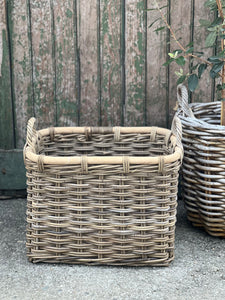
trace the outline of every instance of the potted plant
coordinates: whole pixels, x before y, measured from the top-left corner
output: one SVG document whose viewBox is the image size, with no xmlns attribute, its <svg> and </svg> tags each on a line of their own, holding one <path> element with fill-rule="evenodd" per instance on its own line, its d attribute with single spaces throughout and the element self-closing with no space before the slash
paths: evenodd
<svg viewBox="0 0 225 300">
<path fill-rule="evenodd" d="M 155 8 L 164 22 L 165 26 L 157 28 L 157 32 L 166 28 L 168 29 L 177 47 L 172 52 L 168 53 L 169 59 L 164 65 L 175 63 L 179 66 L 178 79 L 177 81 L 178 85 L 178 107 L 177 114 L 181 120 L 183 132 L 182 142 L 184 147 L 183 174 L 182 184 L 183 196 L 186 206 L 188 214 L 188 218 L 194 225 L 203 227 L 209 234 L 225 238 L 225 21 L 225 0 L 207 0 L 204 5 L 214 14 L 214 20 L 199 20 L 202 26 L 206 26 L 208 33 L 205 42 L 205 47 L 216 47 L 217 51 L 215 55 L 208 57 L 204 56 L 204 49 L 200 52 L 195 52 L 195 46 L 193 43 L 186 46 L 182 45 L 174 30 L 169 24 L 163 10 L 160 6 L 159 1 L 155 0 Z M 217 92 L 218 101 L 207 103 L 198 103 L 188 104 L 188 92 L 186 87 L 182 84 L 186 82 L 190 92 L 194 92 L 205 71 L 208 71 L 210 78 L 215 79 Z M 193 67 L 190 73 L 185 74 L 182 67 L 191 60 Z"/>
</svg>

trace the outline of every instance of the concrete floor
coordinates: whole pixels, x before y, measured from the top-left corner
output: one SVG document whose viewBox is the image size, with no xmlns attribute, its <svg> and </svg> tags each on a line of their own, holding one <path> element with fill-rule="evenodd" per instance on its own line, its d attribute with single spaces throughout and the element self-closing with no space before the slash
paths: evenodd
<svg viewBox="0 0 225 300">
<path fill-rule="evenodd" d="M 25 300 L 75 299 L 84 300 L 112 300 L 143 300 L 149 299 L 174 300 L 178 299 L 187 300 L 193 299 L 198 300 L 225 300 L 225 239 L 215 238 L 210 236 L 200 229 L 193 228 L 186 218 L 183 202 L 179 201 L 176 229 L 176 238 L 175 259 L 169 267 L 145 267 L 141 268 L 131 267 L 87 266 L 78 265 L 34 264 L 27 262 L 25 245 L 26 199 L 0 200 L 0 300 L 18 299 Z"/>
</svg>

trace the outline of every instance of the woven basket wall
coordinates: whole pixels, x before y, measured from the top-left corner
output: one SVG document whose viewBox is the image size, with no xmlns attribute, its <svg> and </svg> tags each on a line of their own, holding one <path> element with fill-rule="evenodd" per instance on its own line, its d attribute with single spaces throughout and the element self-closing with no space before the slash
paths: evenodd
<svg viewBox="0 0 225 300">
<path fill-rule="evenodd" d="M 35 119 L 33 118 L 28 122 L 27 141 L 24 150 L 24 156 L 27 173 L 27 190 L 28 194 L 27 211 L 27 248 L 29 260 L 33 262 L 51 262 L 122 265 L 153 265 L 164 266 L 169 264 L 174 258 L 174 247 L 177 195 L 178 173 L 183 152 L 182 147 L 177 145 L 177 139 L 170 130 L 149 127 L 139 128 L 54 128 L 37 131 L 34 128 Z"/>
<path fill-rule="evenodd" d="M 182 168 L 182 193 L 186 206 L 189 220 L 196 226 L 202 227 L 211 235 L 216 236 L 225 237 L 225 131 L 224 126 L 220 126 L 220 118 L 221 102 L 205 103 L 196 103 L 188 105 L 188 94 L 185 86 L 178 86 L 178 97 L 179 107 L 178 114 L 182 123 L 182 141 L 184 149 L 184 158 Z"/>
</svg>

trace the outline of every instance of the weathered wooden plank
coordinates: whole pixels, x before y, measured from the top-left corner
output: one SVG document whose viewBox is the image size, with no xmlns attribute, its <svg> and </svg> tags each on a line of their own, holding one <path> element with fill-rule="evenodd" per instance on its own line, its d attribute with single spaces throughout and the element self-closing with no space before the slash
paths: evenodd
<svg viewBox="0 0 225 300">
<path fill-rule="evenodd" d="M 125 61 L 126 71 L 126 89 L 125 112 L 125 126 L 136 126 L 145 124 L 145 89 L 146 87 L 145 82 L 146 78 L 145 69 L 145 62 L 146 58 L 145 54 L 145 34 L 146 30 L 145 25 L 145 0 L 126 0 L 126 26 L 125 24 L 126 31 L 126 57 Z"/>
<path fill-rule="evenodd" d="M 103 126 L 110 126 L 121 125 L 122 112 L 121 91 L 122 87 L 121 70 L 121 58 L 120 54 L 121 40 L 121 0 L 103 0 L 101 3 L 101 9 L 100 13 L 101 19 L 100 23 L 101 25 L 101 57 L 102 70 L 101 77 L 101 88 L 102 92 L 101 103 L 101 118 Z"/>
<path fill-rule="evenodd" d="M 0 190 L 18 190 L 25 189 L 26 187 L 26 180 L 25 169 L 23 159 L 23 154 L 22 150 L 18 150 L 14 149 L 15 150 L 7 150 L 9 151 L 0 150 Z"/>
<path fill-rule="evenodd" d="M 11 85 L 10 62 L 10 52 L 8 30 L 7 30 L 6 1 L 0 0 L 0 9 L 1 7 L 0 14 L 0 148 L 7 149 L 14 148 L 14 132 L 13 125 L 14 127 L 13 116 L 13 107 L 11 93 Z M 10 24 L 8 24 L 8 29 L 10 28 Z"/>
<path fill-rule="evenodd" d="M 153 26 L 149 28 L 150 24 L 157 20 L 160 16 L 158 11 L 149 11 L 147 15 L 148 18 L 147 21 L 148 26 L 147 31 L 147 79 L 148 77 L 147 86 L 147 125 L 154 126 L 167 127 L 168 96 L 167 90 L 168 86 L 167 68 L 162 66 L 167 59 L 167 33 L 165 30 L 158 33 L 154 32 L 157 28 L 164 26 L 164 23 L 161 21 L 155 22 Z M 155 8 L 154 1 L 148 0 L 148 9 L 152 9 Z M 160 1 L 160 6 L 162 7 L 167 5 L 167 0 L 162 0 L 164 1 Z M 166 13 L 167 7 L 162 11 Z"/>
<path fill-rule="evenodd" d="M 76 17 L 74 9 L 74 1 L 72 0 L 60 1 L 62 0 L 55 0 L 53 3 L 54 18 L 54 22 L 55 28 L 54 27 L 55 39 L 55 60 L 56 66 L 55 70 L 56 74 L 56 92 L 57 114 L 57 125 L 62 126 L 73 126 L 77 125 L 78 121 L 78 93 L 76 89 L 77 85 L 76 84 L 76 48 L 75 29 L 76 27 L 74 23 Z"/>
<path fill-rule="evenodd" d="M 99 25 L 99 0 L 93 1 L 81 0 L 77 2 L 78 8 L 78 39 L 80 58 L 80 83 L 81 89 L 80 112 L 80 125 L 84 126 L 88 125 L 93 126 L 99 125 L 100 98 L 99 91 L 100 81 L 99 67 L 98 69 L 99 47 L 98 33 Z"/>
<path fill-rule="evenodd" d="M 48 127 L 55 124 L 56 126 L 55 80 L 54 50 L 53 31 L 53 24 L 51 4 L 51 0 L 43 0 L 41 1 L 35 0 L 30 1 L 31 21 L 32 45 L 33 71 L 34 107 L 35 115 L 43 127 Z"/>
<path fill-rule="evenodd" d="M 171 26 L 176 33 L 177 38 L 181 37 L 181 41 L 184 46 L 188 45 L 191 41 L 192 37 L 191 36 L 191 30 L 190 23 L 192 19 L 191 16 L 193 1 L 186 1 L 174 0 L 170 1 L 171 5 L 170 9 L 171 13 Z M 174 108 L 176 105 L 177 81 L 178 77 L 175 75 L 175 71 L 179 71 L 182 67 L 179 66 L 174 63 L 170 65 L 169 71 L 170 69 L 169 78 L 169 122 L 168 126 L 170 127 L 174 114 L 175 113 Z M 175 42 L 171 37 L 171 52 L 179 48 Z M 184 73 L 189 73 L 189 66 L 187 62 L 184 68 Z"/>
<path fill-rule="evenodd" d="M 199 19 L 204 19 L 211 20 L 209 19 L 213 17 L 211 16 L 208 9 L 204 7 L 204 2 L 201 0 L 195 0 L 193 12 L 194 16 L 193 17 L 194 24 L 193 31 L 193 39 L 196 51 L 202 51 L 203 48 L 204 50 L 205 56 L 206 58 L 212 55 L 213 55 L 213 50 L 210 48 L 206 49 L 205 46 L 205 39 L 208 33 L 207 29 L 203 27 L 200 26 Z M 206 70 L 202 76 L 201 80 L 199 81 L 199 85 L 195 92 L 192 95 L 192 102 L 208 102 L 213 100 L 213 95 L 212 91 L 214 83 L 213 82 L 209 75 L 208 70 Z"/>
<path fill-rule="evenodd" d="M 11 3 L 10 18 L 12 25 L 12 37 L 11 42 L 12 50 L 12 67 L 14 100 L 15 118 L 16 147 L 17 148 L 22 148 L 25 142 L 26 130 L 26 124 L 28 119 L 34 114 L 33 107 L 32 82 L 32 75 L 31 58 L 29 36 L 28 29 L 29 31 L 29 18 L 28 7 L 26 1 L 20 0 L 14 0 L 9 2 Z"/>
</svg>

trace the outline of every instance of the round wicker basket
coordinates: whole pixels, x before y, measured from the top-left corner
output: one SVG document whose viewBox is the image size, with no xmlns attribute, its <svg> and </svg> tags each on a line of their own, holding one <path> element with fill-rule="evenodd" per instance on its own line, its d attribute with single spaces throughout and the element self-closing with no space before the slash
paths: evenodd
<svg viewBox="0 0 225 300">
<path fill-rule="evenodd" d="M 179 108 L 177 114 L 181 120 L 183 134 L 182 139 L 184 150 L 184 157 L 182 169 L 182 190 L 183 198 L 185 202 L 188 214 L 188 219 L 192 222 L 194 226 L 198 226 L 202 227 L 211 235 L 216 236 L 225 237 L 225 127 L 220 125 L 221 102 L 203 103 L 198 103 L 188 104 L 188 93 L 185 86 L 179 84 L 177 92 Z"/>
</svg>

